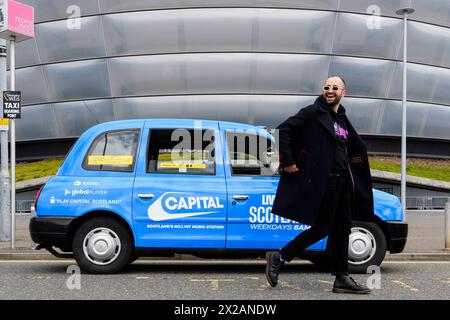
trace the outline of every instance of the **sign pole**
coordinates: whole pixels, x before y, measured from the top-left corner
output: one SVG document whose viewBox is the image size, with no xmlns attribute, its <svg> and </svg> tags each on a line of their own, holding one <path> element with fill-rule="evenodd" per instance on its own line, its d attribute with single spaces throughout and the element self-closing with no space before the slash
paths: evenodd
<svg viewBox="0 0 450 320">
<path fill-rule="evenodd" d="M 9 120 L 7 119 L 2 119 L 0 126 L 1 164 L 0 177 L 0 223 L 1 227 L 0 234 L 0 241 L 10 241 L 11 238 L 10 231 L 10 180 L 8 167 L 9 163 L 8 133 L 9 129 Z M 0 92 L 6 91 L 7 89 L 6 47 L 0 45 Z M 3 118 L 3 114 L 0 116 Z"/>
<path fill-rule="evenodd" d="M 10 213 L 11 225 L 9 229 L 11 230 L 11 248 L 15 250 L 16 209 L 16 180 L 15 182 L 16 145 L 15 119 L 20 119 L 21 115 L 21 93 L 15 91 L 15 60 L 16 42 L 20 42 L 34 37 L 34 7 L 12 0 L 0 0 L 0 39 L 10 40 L 10 85 L 11 91 L 3 91 L 3 118 L 10 118 L 10 143 L 11 178 L 10 201 Z M 0 124 L 0 130 L 7 130 L 7 121 L 2 120 Z M 4 173 L 2 172 L 1 182 L 4 183 Z M 2 214 L 5 206 L 1 204 Z M 2 134 L 2 145 L 4 138 Z M 5 197 L 2 192 L 1 197 Z M 1 192 L 5 188 L 1 188 Z"/>
<path fill-rule="evenodd" d="M 11 153 L 10 157 L 11 161 L 11 217 L 11 249 L 15 249 L 15 240 L 16 218 L 16 190 L 15 171 L 16 153 L 15 120 L 10 118 L 10 137 Z M 10 76 L 11 74 L 10 83 L 10 90 L 15 92 L 15 51 L 16 37 L 11 35 L 10 40 L 10 52 L 11 50 L 10 59 Z"/>
</svg>

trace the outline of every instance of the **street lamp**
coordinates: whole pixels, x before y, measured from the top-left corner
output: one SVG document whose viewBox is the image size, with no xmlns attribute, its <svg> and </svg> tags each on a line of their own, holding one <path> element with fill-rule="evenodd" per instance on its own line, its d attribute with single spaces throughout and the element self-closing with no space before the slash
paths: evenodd
<svg viewBox="0 0 450 320">
<path fill-rule="evenodd" d="M 403 81 L 402 104 L 402 125 L 401 148 L 401 203 L 403 211 L 406 212 L 406 145 L 406 128 L 407 124 L 406 120 L 407 110 L 407 105 L 406 101 L 407 93 L 407 23 L 408 15 L 414 12 L 415 10 L 412 3 L 412 0 L 408 1 L 402 1 L 401 6 L 395 13 L 403 16 L 403 30 L 404 28 L 403 37 Z"/>
</svg>

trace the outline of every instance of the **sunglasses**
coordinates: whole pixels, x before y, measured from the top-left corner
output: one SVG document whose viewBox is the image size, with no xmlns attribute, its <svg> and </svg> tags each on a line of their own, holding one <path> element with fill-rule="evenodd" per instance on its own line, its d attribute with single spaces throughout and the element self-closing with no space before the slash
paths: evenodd
<svg viewBox="0 0 450 320">
<path fill-rule="evenodd" d="M 339 88 L 339 87 L 335 85 L 333 86 L 325 85 L 324 87 L 323 85 L 323 90 L 326 91 L 330 90 L 330 87 L 333 91 L 337 91 Z"/>
</svg>

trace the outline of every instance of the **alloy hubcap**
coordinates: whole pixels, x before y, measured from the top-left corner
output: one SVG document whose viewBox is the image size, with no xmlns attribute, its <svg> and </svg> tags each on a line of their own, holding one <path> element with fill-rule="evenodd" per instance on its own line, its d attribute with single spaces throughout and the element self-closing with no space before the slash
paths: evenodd
<svg viewBox="0 0 450 320">
<path fill-rule="evenodd" d="M 375 255 L 376 249 L 376 244 L 375 239 L 371 232 L 366 229 L 359 227 L 355 227 L 351 229 L 351 233 L 349 239 L 349 253 L 348 251 L 349 259 L 350 264 L 363 264 L 370 260 Z"/>
<path fill-rule="evenodd" d="M 116 260 L 119 255 L 121 247 L 120 239 L 115 232 L 107 228 L 101 227 L 102 228 L 97 228 L 88 233 L 84 239 L 83 244 L 83 250 L 86 257 L 89 261 L 97 265 L 106 265 L 111 263 Z"/>
</svg>

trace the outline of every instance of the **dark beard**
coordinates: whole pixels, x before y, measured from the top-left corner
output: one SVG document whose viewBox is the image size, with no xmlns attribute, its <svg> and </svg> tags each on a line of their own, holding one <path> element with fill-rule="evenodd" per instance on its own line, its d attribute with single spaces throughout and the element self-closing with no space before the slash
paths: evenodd
<svg viewBox="0 0 450 320">
<path fill-rule="evenodd" d="M 330 108 L 336 106 L 334 105 L 338 105 L 340 103 L 341 97 L 335 96 L 334 98 L 334 102 L 330 103 L 328 103 L 326 99 L 327 99 L 325 95 L 323 95 L 324 100 L 325 102 Z"/>
</svg>

